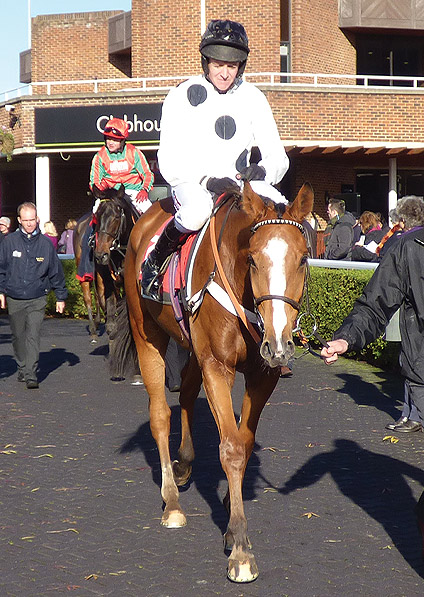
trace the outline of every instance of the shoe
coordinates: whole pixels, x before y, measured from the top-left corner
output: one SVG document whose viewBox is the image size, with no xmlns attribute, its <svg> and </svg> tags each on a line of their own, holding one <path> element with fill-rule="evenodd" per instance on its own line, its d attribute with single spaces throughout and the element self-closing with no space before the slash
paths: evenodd
<svg viewBox="0 0 424 597">
<path fill-rule="evenodd" d="M 401 416 L 398 420 L 392 423 L 387 424 L 385 427 L 386 429 L 390 430 L 394 430 L 396 426 L 401 425 L 399 424 L 406 423 L 409 419 L 407 418 L 409 417 Z"/>
<path fill-rule="evenodd" d="M 25 376 L 23 371 L 21 370 L 19 370 L 17 376 L 17 381 L 20 382 L 24 382 L 25 380 Z"/>
<path fill-rule="evenodd" d="M 292 377 L 293 373 L 289 366 L 281 366 L 280 369 L 280 378 L 287 378 Z"/>
<path fill-rule="evenodd" d="M 26 385 L 27 389 L 35 389 L 39 388 L 38 380 L 30 379 L 26 381 Z"/>
<path fill-rule="evenodd" d="M 420 422 L 414 421 L 407 419 L 407 421 L 406 422 L 402 422 L 394 427 L 393 431 L 396 433 L 408 433 L 413 432 L 422 431 L 422 425 Z"/>
</svg>

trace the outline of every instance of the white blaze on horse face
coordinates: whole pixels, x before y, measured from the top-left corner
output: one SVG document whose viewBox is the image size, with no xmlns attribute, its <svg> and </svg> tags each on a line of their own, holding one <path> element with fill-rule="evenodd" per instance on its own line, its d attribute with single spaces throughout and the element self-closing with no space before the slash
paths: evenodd
<svg viewBox="0 0 424 597">
<path fill-rule="evenodd" d="M 285 267 L 285 260 L 288 249 L 288 245 L 286 241 L 282 239 L 271 239 L 265 247 L 264 252 L 268 257 L 271 263 L 269 274 L 269 294 L 283 296 L 286 294 L 287 281 Z M 285 311 L 285 302 L 281 300 L 272 300 L 273 326 L 275 337 L 277 344 L 277 352 L 282 351 L 282 346 L 281 342 L 283 330 L 287 324 L 287 317 Z"/>
</svg>

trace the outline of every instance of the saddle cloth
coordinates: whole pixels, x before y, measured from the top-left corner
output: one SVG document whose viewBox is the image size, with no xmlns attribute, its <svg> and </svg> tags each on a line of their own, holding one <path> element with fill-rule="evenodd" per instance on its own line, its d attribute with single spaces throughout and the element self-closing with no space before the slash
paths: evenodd
<svg viewBox="0 0 424 597">
<path fill-rule="evenodd" d="M 175 273 L 174 289 L 170 289 L 170 273 L 169 260 L 166 269 L 161 281 L 161 290 L 160 292 L 161 298 L 160 302 L 164 304 L 172 304 L 170 293 L 174 295 L 180 290 L 186 286 L 186 273 L 195 241 L 199 233 L 195 232 L 187 237 L 184 243 L 178 251 L 177 267 Z M 171 218 L 168 218 L 156 232 L 150 241 L 143 257 L 143 263 L 149 254 L 154 248 L 159 237 Z M 142 271 L 140 271 L 139 276 L 140 282 L 142 279 Z"/>
</svg>

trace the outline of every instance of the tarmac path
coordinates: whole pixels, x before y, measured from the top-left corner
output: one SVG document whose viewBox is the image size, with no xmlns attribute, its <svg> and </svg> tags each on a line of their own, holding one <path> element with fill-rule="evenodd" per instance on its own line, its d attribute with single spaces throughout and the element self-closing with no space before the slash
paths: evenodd
<svg viewBox="0 0 424 597">
<path fill-rule="evenodd" d="M 148 399 L 144 387 L 110 382 L 107 367 L 107 340 L 104 334 L 96 345 L 90 345 L 84 320 L 46 319 L 43 328 L 39 390 L 29 390 L 17 381 L 7 317 L 0 316 L 0 595 L 25 597 L 70 594 L 82 596 L 147 597 L 237 597 L 370 596 L 411 597 L 424 595 L 424 571 L 414 509 L 424 485 L 423 459 L 424 433 L 399 435 L 397 443 L 386 439 L 385 423 L 398 416 L 403 394 L 402 379 L 371 366 L 344 359 L 329 367 L 310 354 L 296 361 L 292 379 L 281 379 L 264 410 L 258 430 L 256 448 L 248 467 L 244 488 L 245 509 L 260 576 L 254 583 L 239 586 L 226 580 L 226 559 L 221 542 L 227 519 L 221 501 L 227 489 L 218 458 L 218 434 L 202 390 L 196 405 L 194 438 L 196 453 L 191 483 L 182 490 L 181 502 L 189 521 L 184 529 L 169 530 L 161 526 L 160 465 L 148 422 Z M 173 414 L 172 443 L 174 454 L 178 443 L 178 394 L 168 394 Z M 243 380 L 236 378 L 234 409 L 239 412 Z"/>
</svg>

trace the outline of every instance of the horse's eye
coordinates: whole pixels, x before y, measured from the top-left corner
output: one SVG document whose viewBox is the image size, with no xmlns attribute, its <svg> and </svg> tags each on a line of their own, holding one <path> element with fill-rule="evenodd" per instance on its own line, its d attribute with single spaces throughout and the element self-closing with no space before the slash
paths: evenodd
<svg viewBox="0 0 424 597">
<path fill-rule="evenodd" d="M 303 255 L 301 259 L 300 264 L 302 266 L 306 265 L 306 264 L 308 260 L 308 255 L 304 254 L 306 255 Z"/>
</svg>

